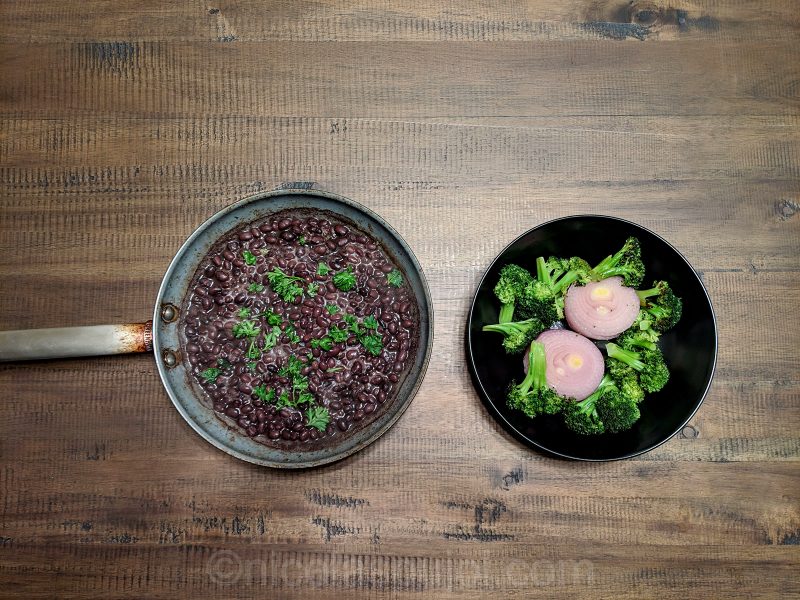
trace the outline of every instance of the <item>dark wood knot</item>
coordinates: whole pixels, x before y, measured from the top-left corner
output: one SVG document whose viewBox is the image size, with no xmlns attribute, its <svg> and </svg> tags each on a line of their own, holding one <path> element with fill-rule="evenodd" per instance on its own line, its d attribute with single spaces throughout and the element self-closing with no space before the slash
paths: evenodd
<svg viewBox="0 0 800 600">
<path fill-rule="evenodd" d="M 660 25 L 663 21 L 663 12 L 661 7 L 654 2 L 648 0 L 632 1 L 629 10 L 630 23 L 649 28 Z"/>
</svg>

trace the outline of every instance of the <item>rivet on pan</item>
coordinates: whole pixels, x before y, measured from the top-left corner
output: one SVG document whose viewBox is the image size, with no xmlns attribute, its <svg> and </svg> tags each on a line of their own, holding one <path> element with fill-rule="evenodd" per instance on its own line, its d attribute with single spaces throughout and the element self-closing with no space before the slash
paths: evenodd
<svg viewBox="0 0 800 600">
<path fill-rule="evenodd" d="M 699 435 L 699 431 L 693 426 L 688 424 L 683 427 L 679 435 L 682 439 L 696 439 Z"/>
<path fill-rule="evenodd" d="M 164 322 L 170 323 L 174 321 L 178 318 L 178 309 L 172 304 L 167 303 L 162 306 L 161 317 Z"/>
<path fill-rule="evenodd" d="M 176 353 L 173 350 L 167 349 L 163 353 L 163 359 L 164 363 L 167 368 L 174 368 L 178 362 L 178 358 Z"/>
</svg>

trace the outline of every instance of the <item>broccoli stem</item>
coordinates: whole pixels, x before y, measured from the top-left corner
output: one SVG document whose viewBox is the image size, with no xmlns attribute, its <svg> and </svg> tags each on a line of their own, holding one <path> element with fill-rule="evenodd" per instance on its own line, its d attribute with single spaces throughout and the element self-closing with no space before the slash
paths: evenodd
<svg viewBox="0 0 800 600">
<path fill-rule="evenodd" d="M 546 266 L 546 262 L 544 258 L 540 256 L 536 259 L 537 275 L 537 279 L 542 282 L 550 286 L 552 282 L 549 271 Z"/>
<path fill-rule="evenodd" d="M 638 371 L 642 371 L 645 367 L 645 364 L 640 359 L 642 355 L 631 351 L 625 350 L 613 343 L 608 343 L 606 346 L 606 350 L 609 357 L 620 361 L 628 365 Z"/>
<path fill-rule="evenodd" d="M 637 290 L 636 292 L 639 298 L 643 306 L 647 298 L 661 294 L 663 290 L 656 288 L 652 288 L 647 290 Z"/>
<path fill-rule="evenodd" d="M 546 357 L 544 345 L 542 343 L 534 341 L 531 344 L 529 351 L 529 366 L 528 375 L 533 377 L 532 382 L 534 389 L 539 389 L 547 387 L 546 374 Z"/>
<path fill-rule="evenodd" d="M 515 307 L 514 303 L 501 304 L 501 307 L 498 320 L 500 324 L 511 322 L 513 321 L 513 318 Z"/>
</svg>

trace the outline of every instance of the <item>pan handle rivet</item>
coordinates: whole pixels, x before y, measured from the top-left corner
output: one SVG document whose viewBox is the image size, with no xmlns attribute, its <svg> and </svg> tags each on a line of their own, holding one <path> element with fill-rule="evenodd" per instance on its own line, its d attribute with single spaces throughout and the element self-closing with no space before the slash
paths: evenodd
<svg viewBox="0 0 800 600">
<path fill-rule="evenodd" d="M 166 349 L 163 354 L 163 360 L 165 364 L 168 368 L 174 368 L 177 364 L 177 356 L 175 352 L 169 349 Z"/>
<path fill-rule="evenodd" d="M 167 303 L 162 306 L 161 317 L 164 322 L 170 323 L 176 320 L 178 316 L 178 309 L 174 305 Z"/>
</svg>

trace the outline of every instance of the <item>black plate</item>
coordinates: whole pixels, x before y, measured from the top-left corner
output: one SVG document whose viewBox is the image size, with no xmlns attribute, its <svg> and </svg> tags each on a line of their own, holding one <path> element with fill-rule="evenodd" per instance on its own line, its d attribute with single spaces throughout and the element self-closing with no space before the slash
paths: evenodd
<svg viewBox="0 0 800 600">
<path fill-rule="evenodd" d="M 528 446 L 559 457 L 591 461 L 613 460 L 627 458 L 646 452 L 665 442 L 680 431 L 700 406 L 710 386 L 717 356 L 717 334 L 714 313 L 708 296 L 697 274 L 684 257 L 664 239 L 635 223 L 608 216 L 586 215 L 561 218 L 535 227 L 512 242 L 491 264 L 480 283 L 468 315 L 466 342 L 467 361 L 476 389 L 493 417 L 511 434 Z M 670 382 L 658 393 L 648 395 L 640 407 L 642 416 L 632 429 L 623 433 L 594 436 L 580 436 L 566 429 L 560 415 L 531 418 L 506 406 L 505 393 L 510 381 L 524 377 L 521 355 L 507 355 L 501 345 L 502 338 L 499 334 L 481 331 L 482 325 L 498 322 L 499 303 L 493 292 L 501 267 L 513 262 L 535 272 L 536 256 L 581 256 L 592 265 L 618 250 L 628 236 L 637 236 L 641 243 L 643 260 L 646 266 L 645 286 L 657 279 L 667 280 L 676 294 L 683 299 L 683 315 L 676 327 L 662 336 L 661 346 L 671 373 Z"/>
</svg>

